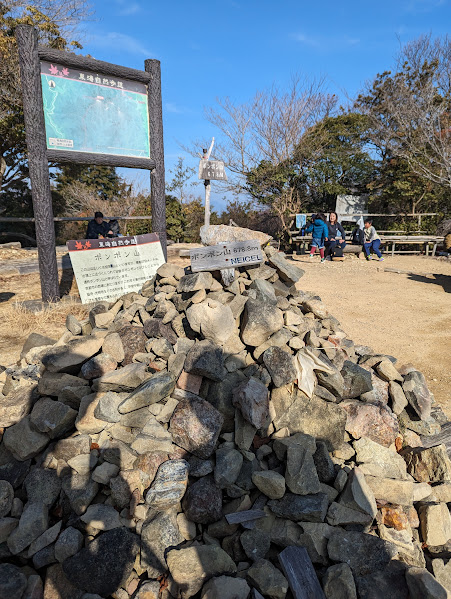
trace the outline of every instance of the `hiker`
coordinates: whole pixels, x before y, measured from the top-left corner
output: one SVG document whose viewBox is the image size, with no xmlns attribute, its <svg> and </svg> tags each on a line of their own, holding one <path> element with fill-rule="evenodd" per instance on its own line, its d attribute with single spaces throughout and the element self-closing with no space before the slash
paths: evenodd
<svg viewBox="0 0 451 599">
<path fill-rule="evenodd" d="M 378 256 L 379 261 L 383 261 L 384 259 L 379 249 L 381 242 L 381 240 L 374 227 L 370 218 L 366 218 L 364 222 L 364 242 L 363 246 L 367 261 L 372 259 L 370 254 L 371 250 Z"/>
<path fill-rule="evenodd" d="M 103 238 L 113 233 L 108 223 L 104 220 L 103 212 L 97 211 L 94 216 L 93 220 L 89 221 L 87 229 L 87 239 L 94 239 Z"/>
<path fill-rule="evenodd" d="M 119 223 L 117 219 L 111 219 L 108 224 L 111 232 L 111 233 L 108 234 L 108 237 L 118 237 L 122 236 L 120 232 L 120 228 Z"/>
<path fill-rule="evenodd" d="M 328 228 L 328 239 L 325 243 L 325 257 L 330 260 L 334 256 L 335 252 L 341 257 L 343 256 L 343 249 L 346 245 L 346 241 L 345 238 L 346 234 L 342 226 L 338 221 L 338 216 L 336 212 L 331 212 L 329 216 L 329 220 L 327 224 Z"/>
<path fill-rule="evenodd" d="M 306 233 L 312 232 L 312 238 L 311 247 L 310 258 L 313 258 L 317 247 L 319 251 L 321 258 L 321 262 L 325 262 L 324 249 L 324 244 L 328 237 L 328 228 L 326 222 L 325 223 L 326 218 L 323 213 L 318 213 L 312 218 L 312 222 L 306 229 Z"/>
</svg>

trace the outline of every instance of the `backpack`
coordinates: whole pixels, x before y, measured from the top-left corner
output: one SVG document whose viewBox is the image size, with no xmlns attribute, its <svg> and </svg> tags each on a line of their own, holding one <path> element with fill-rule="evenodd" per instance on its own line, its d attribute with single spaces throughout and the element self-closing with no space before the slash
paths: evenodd
<svg viewBox="0 0 451 599">
<path fill-rule="evenodd" d="M 334 248 L 333 255 L 335 257 L 343 257 L 343 248 L 342 248 L 338 246 Z"/>
<path fill-rule="evenodd" d="M 364 241 L 364 231 L 359 227 L 358 227 L 353 231 L 352 236 L 352 243 L 355 245 L 363 245 Z"/>
</svg>

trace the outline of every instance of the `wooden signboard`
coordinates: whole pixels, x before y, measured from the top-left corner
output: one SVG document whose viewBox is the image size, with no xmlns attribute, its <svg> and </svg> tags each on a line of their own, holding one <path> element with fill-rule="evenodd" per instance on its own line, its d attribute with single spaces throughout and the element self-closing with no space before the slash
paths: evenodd
<svg viewBox="0 0 451 599">
<path fill-rule="evenodd" d="M 227 176 L 225 171 L 224 162 L 216 160 L 209 160 L 201 159 L 199 166 L 199 179 L 208 180 L 219 180 L 228 181 Z"/>
<path fill-rule="evenodd" d="M 263 253 L 259 242 L 255 240 L 241 242 L 227 243 L 190 250 L 191 268 L 193 272 L 231 269 L 242 266 L 262 263 L 264 260 Z"/>
<path fill-rule="evenodd" d="M 158 269 L 165 261 L 160 242 L 156 234 L 146 234 L 134 236 L 113 238 L 68 241 L 67 244 L 82 303 L 88 303 L 96 301 L 109 301 L 114 300 L 129 292 L 138 292 L 144 283 L 153 277 Z"/>
</svg>

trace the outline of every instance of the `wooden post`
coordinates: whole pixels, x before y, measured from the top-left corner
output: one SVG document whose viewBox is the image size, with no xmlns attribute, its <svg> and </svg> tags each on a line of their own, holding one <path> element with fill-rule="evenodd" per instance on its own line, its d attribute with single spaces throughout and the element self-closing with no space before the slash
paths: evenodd
<svg viewBox="0 0 451 599">
<path fill-rule="evenodd" d="M 161 89 L 161 72 L 160 61 L 153 59 L 147 59 L 145 62 L 145 71 L 149 73 L 151 77 L 148 88 L 149 130 L 150 146 L 155 162 L 155 167 L 151 172 L 151 200 L 152 222 L 152 232 L 158 233 L 165 258 L 167 261 L 167 241 L 166 220 L 165 187 L 164 149 L 163 140 L 162 100 Z"/>
<path fill-rule="evenodd" d="M 42 298 L 44 302 L 58 301 L 60 296 L 56 255 L 52 202 L 47 154 L 44 116 L 41 85 L 40 64 L 38 53 L 37 32 L 31 25 L 19 25 L 16 29 L 16 37 L 18 46 L 26 137 L 28 152 L 28 160 L 34 213 Z"/>
<path fill-rule="evenodd" d="M 205 226 L 209 226 L 210 224 L 210 213 L 211 215 L 210 206 L 210 200 L 211 184 L 210 180 L 205 180 L 204 184 L 205 188 L 205 217 L 204 222 Z"/>
</svg>

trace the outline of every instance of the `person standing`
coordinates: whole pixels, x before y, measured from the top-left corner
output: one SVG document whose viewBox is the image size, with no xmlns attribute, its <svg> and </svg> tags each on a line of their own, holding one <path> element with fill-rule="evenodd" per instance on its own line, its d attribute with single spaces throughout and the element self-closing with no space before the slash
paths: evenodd
<svg viewBox="0 0 451 599">
<path fill-rule="evenodd" d="M 331 257 L 333 256 L 335 248 L 338 247 L 342 249 L 346 246 L 346 242 L 345 238 L 346 234 L 342 226 L 338 221 L 338 217 L 336 212 L 331 212 L 329 216 L 329 220 L 327 224 L 328 228 L 328 239 L 325 243 L 325 254 L 326 258 L 330 256 Z"/>
<path fill-rule="evenodd" d="M 370 218 L 366 218 L 364 222 L 364 244 L 363 246 L 367 261 L 372 259 L 371 254 L 370 255 L 371 249 L 375 253 L 380 261 L 384 260 L 380 251 L 381 240 L 374 227 Z"/>
<path fill-rule="evenodd" d="M 324 251 L 324 244 L 328 237 L 328 228 L 326 223 L 324 214 L 319 213 L 314 216 L 313 221 L 306 229 L 306 233 L 312 232 L 312 238 L 311 247 L 310 258 L 314 258 L 313 257 L 317 248 L 318 248 L 321 258 L 321 262 L 325 262 Z"/>
<path fill-rule="evenodd" d="M 108 235 L 113 233 L 110 228 L 108 223 L 104 219 L 103 213 L 99 211 L 96 211 L 93 220 L 89 221 L 87 229 L 87 234 L 86 239 L 94 239 L 103 238 Z"/>
</svg>

